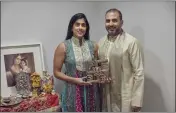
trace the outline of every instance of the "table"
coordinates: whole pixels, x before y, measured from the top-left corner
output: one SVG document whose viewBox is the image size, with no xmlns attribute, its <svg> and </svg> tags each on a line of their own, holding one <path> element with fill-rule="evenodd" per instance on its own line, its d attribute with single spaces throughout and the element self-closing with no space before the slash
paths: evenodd
<svg viewBox="0 0 176 113">
<path fill-rule="evenodd" d="M 44 96 L 38 97 L 34 97 L 27 99 L 23 99 L 23 100 L 20 104 L 8 107 L 0 107 L 0 112 L 38 112 L 42 111 L 40 112 L 51 111 L 58 111 L 60 108 L 60 95 L 58 94 L 53 95 L 51 94 L 47 94 Z"/>
</svg>

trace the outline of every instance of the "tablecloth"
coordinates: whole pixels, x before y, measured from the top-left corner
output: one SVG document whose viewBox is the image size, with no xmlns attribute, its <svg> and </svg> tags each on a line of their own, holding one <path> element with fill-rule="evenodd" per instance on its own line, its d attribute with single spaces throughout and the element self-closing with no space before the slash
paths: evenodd
<svg viewBox="0 0 176 113">
<path fill-rule="evenodd" d="M 57 94 L 54 95 L 50 94 L 46 94 L 45 96 L 39 97 L 34 97 L 27 99 L 23 99 L 23 101 L 19 104 L 14 106 L 6 107 L 0 107 L 0 112 L 30 112 L 45 111 L 55 111 L 59 109 L 60 103 L 59 104 L 60 100 L 59 95 Z"/>
</svg>

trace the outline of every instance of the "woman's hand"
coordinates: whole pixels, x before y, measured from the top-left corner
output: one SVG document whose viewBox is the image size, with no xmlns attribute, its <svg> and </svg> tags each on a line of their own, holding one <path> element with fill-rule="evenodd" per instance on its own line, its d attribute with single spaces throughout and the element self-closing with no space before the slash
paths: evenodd
<svg viewBox="0 0 176 113">
<path fill-rule="evenodd" d="M 85 78 L 74 78 L 74 83 L 80 85 L 92 85 L 92 82 L 88 81 L 87 82 L 82 80 Z"/>
</svg>

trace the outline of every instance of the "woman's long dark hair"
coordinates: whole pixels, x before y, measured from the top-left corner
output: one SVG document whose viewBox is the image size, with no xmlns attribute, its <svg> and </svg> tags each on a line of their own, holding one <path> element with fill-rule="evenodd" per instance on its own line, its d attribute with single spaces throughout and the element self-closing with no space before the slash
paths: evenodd
<svg viewBox="0 0 176 113">
<path fill-rule="evenodd" d="M 75 22 L 79 19 L 84 19 L 86 24 L 87 29 L 86 27 L 86 32 L 84 36 L 85 41 L 86 40 L 89 40 L 89 32 L 90 26 L 89 28 L 89 23 L 86 17 L 83 13 L 78 13 L 73 16 L 72 17 L 70 21 L 68 26 L 67 35 L 65 40 L 71 39 L 73 35 L 73 33 L 72 29 Z"/>
</svg>

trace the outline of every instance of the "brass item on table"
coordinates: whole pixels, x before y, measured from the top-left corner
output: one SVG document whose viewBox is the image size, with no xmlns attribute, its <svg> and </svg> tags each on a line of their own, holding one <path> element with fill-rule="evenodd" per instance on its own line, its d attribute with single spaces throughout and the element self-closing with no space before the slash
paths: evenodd
<svg viewBox="0 0 176 113">
<path fill-rule="evenodd" d="M 34 96 L 34 97 L 39 95 L 40 94 L 41 82 L 41 78 L 39 74 L 35 72 L 31 75 L 32 89 L 32 96 Z"/>
</svg>

